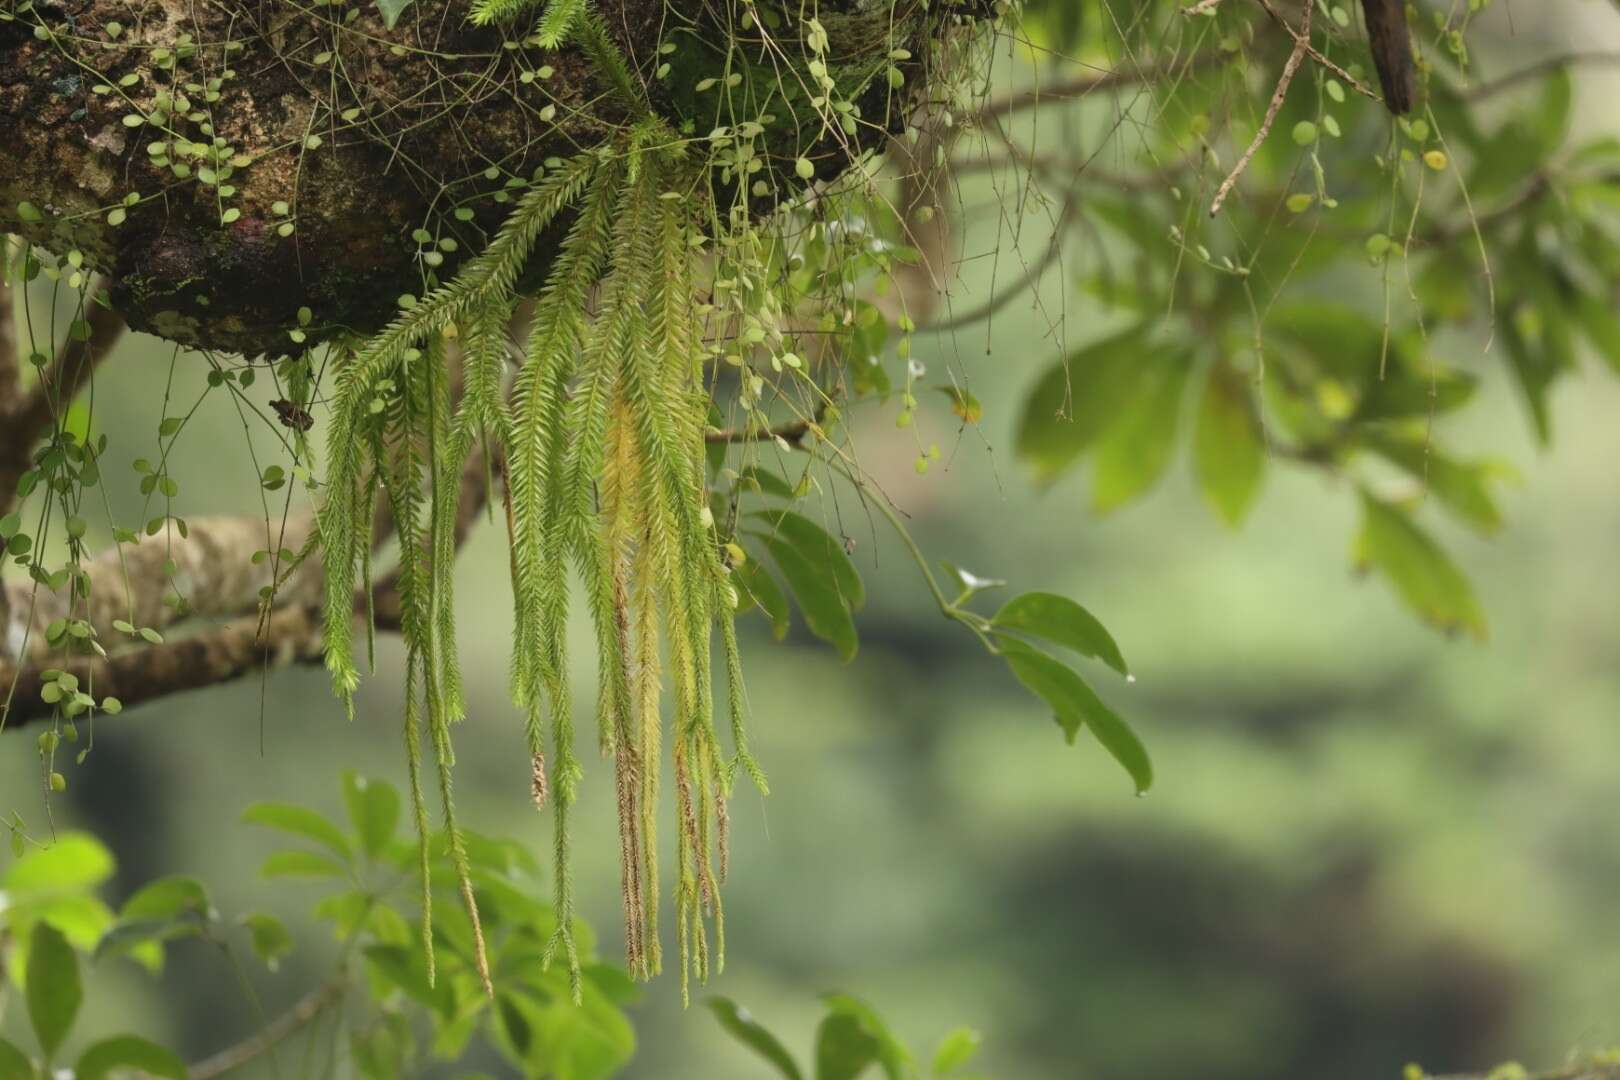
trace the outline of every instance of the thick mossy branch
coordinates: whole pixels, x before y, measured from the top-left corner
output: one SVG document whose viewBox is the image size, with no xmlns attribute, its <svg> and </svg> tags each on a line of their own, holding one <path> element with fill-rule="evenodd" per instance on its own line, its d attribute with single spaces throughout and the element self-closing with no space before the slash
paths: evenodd
<svg viewBox="0 0 1620 1080">
<path fill-rule="evenodd" d="M 820 178 L 836 175 L 903 117 L 894 91 L 878 75 L 891 47 L 925 52 L 929 21 L 911 15 L 868 26 L 835 0 L 820 6 L 834 39 L 826 61 L 861 65 L 861 128 L 846 133 L 815 118 L 802 74 L 780 75 L 783 56 L 803 60 L 798 27 L 735 34 L 720 10 L 671 13 L 661 0 L 606 0 L 599 13 L 577 0 L 550 3 L 532 33 L 533 12 L 502 22 L 523 5 L 479 5 L 469 18 L 461 0 L 416 0 L 392 29 L 371 4 L 333 10 L 337 15 L 231 0 L 199 6 L 175 0 L 0 0 L 0 201 L 0 227 L 58 251 L 73 249 L 115 281 L 114 303 L 132 327 L 191 345 L 250 354 L 288 352 L 299 309 L 312 309 L 306 341 L 378 329 L 401 294 L 420 294 L 486 243 L 544 163 L 596 145 L 648 107 L 702 135 L 717 98 L 694 99 L 695 71 L 735 68 L 750 80 L 731 99 L 752 115 L 780 107 L 782 131 L 772 138 L 773 172 L 791 179 L 796 159 L 813 160 Z M 527 281 L 541 281 L 559 232 L 533 247 Z M 678 44 L 677 54 L 660 55 L 660 42 Z M 791 184 L 758 206 L 766 211 Z"/>
</svg>

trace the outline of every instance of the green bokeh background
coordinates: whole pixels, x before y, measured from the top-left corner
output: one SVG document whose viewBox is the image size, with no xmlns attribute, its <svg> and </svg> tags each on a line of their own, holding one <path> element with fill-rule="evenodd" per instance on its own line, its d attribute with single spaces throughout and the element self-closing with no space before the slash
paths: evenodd
<svg viewBox="0 0 1620 1080">
<path fill-rule="evenodd" d="M 983 1072 L 1003 1078 L 1128 1080 L 1393 1077 L 1408 1059 L 1439 1069 L 1481 1068 L 1510 1055 L 1546 1063 L 1620 1041 L 1620 616 L 1613 555 L 1620 532 L 1620 383 L 1594 365 L 1556 392 L 1553 447 L 1536 449 L 1498 356 L 1461 342 L 1453 355 L 1488 377 L 1481 402 L 1446 424 L 1450 444 L 1515 462 L 1523 482 L 1505 501 L 1511 524 L 1491 541 L 1439 526 L 1439 535 L 1474 579 L 1492 625 L 1486 643 L 1450 642 L 1421 627 L 1382 583 L 1349 572 L 1355 491 L 1279 462 L 1243 531 L 1226 531 L 1205 508 L 1183 465 L 1145 502 L 1105 519 L 1089 513 L 1083 476 L 1038 493 L 1010 450 L 1024 392 L 1055 355 L 1053 289 L 1044 313 L 1015 303 L 991 327 L 918 344 L 930 386 L 956 370 L 985 403 L 983 429 L 958 435 L 942 394 L 919 415 L 924 440 L 941 442 L 946 459 L 918 477 L 914 433 L 893 427 L 893 405 L 854 421 L 861 461 L 907 514 L 925 551 L 1015 586 L 1073 595 L 1108 623 L 1138 676 L 1135 685 L 1089 670 L 1107 700 L 1133 721 L 1155 756 L 1159 780 L 1145 800 L 1087 736 L 1068 748 L 1048 715 L 967 635 L 938 617 L 913 565 L 846 491 L 812 507 L 853 537 L 869 592 L 859 657 L 849 666 L 801 631 L 773 644 L 758 614 L 744 620 L 755 749 L 772 777 L 768 800 L 744 790 L 734 806 L 728 967 L 711 989 L 740 1000 L 800 1050 L 808 1046 L 821 990 L 846 989 L 868 998 L 920 1049 L 963 1022 L 986 1033 Z M 297 669 L 136 709 L 98 726 L 96 750 L 53 805 L 57 826 L 94 828 L 121 861 L 111 900 L 161 873 L 194 872 L 209 882 L 223 914 L 276 910 L 298 927 L 299 948 L 279 973 L 254 975 L 270 1013 L 318 979 L 331 949 L 295 885 L 265 885 L 254 872 L 274 840 L 235 821 L 251 800 L 296 800 L 341 814 L 337 777 L 344 767 L 402 782 L 397 649 L 388 642 L 350 724 L 318 669 Z M 520 723 L 503 690 L 511 626 L 502 538 L 485 527 L 469 542 L 458 576 L 471 717 L 457 734 L 459 803 L 470 826 L 547 845 L 550 826 L 530 809 Z M 88 1029 L 165 1031 L 195 1058 L 255 1026 L 226 967 L 201 947 L 179 950 L 161 981 L 112 963 L 92 977 Z M 757 1080 L 765 1071 L 663 977 L 632 1010 L 642 1043 L 629 1074 L 639 1080 Z M 152 451 L 167 370 L 182 401 L 202 390 L 204 364 L 138 338 L 97 378 L 95 416 L 120 462 Z M 254 477 L 236 412 L 222 395 L 207 402 L 180 445 L 181 513 L 258 511 Z M 575 849 L 583 910 L 616 953 L 618 869 L 609 766 L 589 758 Z M 0 759 L 0 803 L 43 827 L 31 741 L 14 735 Z M 1613 12 L 1573 3 L 1551 6 L 1576 21 L 1538 45 L 1524 26 L 1501 47 L 1527 59 L 1585 20 L 1612 28 Z M 1585 79 L 1586 129 L 1611 125 L 1612 78 Z M 1074 345 L 1095 336 L 1094 313 L 1070 296 L 1058 332 Z M 991 284 L 990 260 L 969 258 L 955 302 L 970 308 Z M 1005 224 L 979 217 L 967 254 L 1007 245 Z M 139 511 L 133 482 L 110 485 L 121 523 Z M 582 686 L 594 678 L 583 624 L 573 660 Z"/>
</svg>

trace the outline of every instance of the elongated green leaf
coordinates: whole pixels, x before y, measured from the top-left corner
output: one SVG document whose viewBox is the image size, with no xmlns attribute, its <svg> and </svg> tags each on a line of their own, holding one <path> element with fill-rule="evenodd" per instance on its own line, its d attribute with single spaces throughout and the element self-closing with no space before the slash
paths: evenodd
<svg viewBox="0 0 1620 1080">
<path fill-rule="evenodd" d="M 1264 469 L 1264 451 L 1258 419 L 1248 389 L 1237 374 L 1218 366 L 1212 373 L 1203 396 L 1194 439 L 1195 472 L 1205 496 L 1221 518 L 1229 525 L 1239 525 L 1257 496 Z"/>
<path fill-rule="evenodd" d="M 376 5 L 380 14 L 383 16 L 385 27 L 391 30 L 395 27 L 401 14 L 412 4 L 414 0 L 376 0 Z"/>
<path fill-rule="evenodd" d="M 254 954 L 272 971 L 278 968 L 280 959 L 293 949 L 293 938 L 283 923 L 276 917 L 262 913 L 250 913 L 243 916 L 240 921 L 248 929 Z"/>
<path fill-rule="evenodd" d="M 161 1046 L 134 1035 L 120 1035 L 99 1041 L 88 1048 L 80 1058 L 75 1068 L 75 1080 L 103 1080 L 115 1070 L 138 1070 L 146 1076 L 186 1080 L 187 1070 L 183 1062 L 172 1052 Z"/>
<path fill-rule="evenodd" d="M 858 1021 L 864 1030 L 876 1041 L 878 1061 L 889 1080 L 903 1080 L 913 1072 L 913 1063 L 909 1051 L 893 1034 L 881 1016 L 866 1002 L 850 994 L 835 992 L 822 995 L 822 999 L 833 1014 L 848 1016 Z"/>
<path fill-rule="evenodd" d="M 346 861 L 352 859 L 352 850 L 341 830 L 324 816 L 309 808 L 293 804 L 264 802 L 249 806 L 242 815 L 243 822 L 261 825 L 308 838 L 326 847 Z"/>
<path fill-rule="evenodd" d="M 394 834 L 398 819 L 400 806 L 399 795 L 393 787 L 385 782 L 372 780 L 347 770 L 343 776 L 344 798 L 350 820 L 360 841 L 361 850 L 368 856 L 374 858 L 383 853 Z"/>
<path fill-rule="evenodd" d="M 756 1021 L 749 1012 L 728 998 L 712 997 L 707 1002 L 723 1028 L 736 1039 L 770 1062 L 786 1080 L 802 1080 L 802 1075 L 791 1055 L 776 1037 Z"/>
<path fill-rule="evenodd" d="M 1386 575 L 1404 601 L 1429 623 L 1449 632 L 1465 631 L 1481 640 L 1486 634 L 1485 616 L 1466 577 L 1438 545 L 1412 522 L 1404 511 L 1363 492 L 1364 519 L 1355 550 L 1355 562 L 1363 568 L 1375 567 Z"/>
<path fill-rule="evenodd" d="M 1025 632 L 1071 649 L 1085 656 L 1100 659 L 1124 676 L 1129 674 L 1128 667 L 1116 643 L 1102 623 L 1078 603 L 1060 595 L 1044 592 L 1032 592 L 1019 595 L 1006 603 L 991 621 L 996 628 Z"/>
<path fill-rule="evenodd" d="M 944 1076 L 964 1066 L 976 1055 L 982 1042 L 982 1037 L 980 1033 L 970 1028 L 962 1027 L 954 1030 L 947 1034 L 936 1049 L 932 1063 L 932 1071 L 938 1076 Z"/>
<path fill-rule="evenodd" d="M 176 919 L 123 920 L 109 929 L 98 941 L 92 959 L 99 961 L 108 956 L 127 955 L 157 970 L 161 968 L 164 957 L 163 942 L 199 933 L 204 924 L 200 916 L 192 916 Z"/>
<path fill-rule="evenodd" d="M 825 1017 L 818 1028 L 816 1047 L 816 1080 L 853 1080 L 878 1060 L 878 1043 L 857 1018 L 848 1014 L 836 1013 Z"/>
<path fill-rule="evenodd" d="M 1460 462 L 1423 443 L 1399 440 L 1392 437 L 1375 436 L 1370 444 L 1374 450 L 1421 482 L 1426 491 L 1467 522 L 1485 532 L 1494 532 L 1502 525 L 1502 517 L 1489 486 L 1491 480 L 1511 475 L 1511 469 L 1503 464 L 1492 462 Z"/>
<path fill-rule="evenodd" d="M 1149 374 L 1121 417 L 1103 435 L 1095 449 L 1092 494 L 1092 507 L 1100 513 L 1116 509 L 1149 491 L 1165 473 L 1174 454 L 1190 362 L 1183 349 L 1154 354 Z"/>
<path fill-rule="evenodd" d="M 753 491 L 764 495 L 792 500 L 795 496 L 792 486 L 774 470 L 756 464 L 744 467 L 740 472 L 740 485 L 743 490 Z"/>
<path fill-rule="evenodd" d="M 768 523 L 773 532 L 797 548 L 812 565 L 825 567 L 850 610 L 857 610 L 865 603 L 864 587 L 858 572 L 841 544 L 822 527 L 799 514 L 784 510 L 766 510 L 750 515 Z"/>
<path fill-rule="evenodd" d="M 261 866 L 260 875 L 265 878 L 288 877 L 343 877 L 347 872 L 342 865 L 327 857 L 316 853 L 299 850 L 284 850 L 270 854 Z"/>
<path fill-rule="evenodd" d="M 1134 401 L 1151 368 L 1144 360 L 1150 349 L 1164 346 L 1150 346 L 1146 323 L 1080 349 L 1052 368 L 1039 381 L 1026 400 L 1016 442 L 1016 454 L 1033 467 L 1037 482 L 1048 483 L 1074 464 L 1121 415 L 1130 402 Z"/>
<path fill-rule="evenodd" d="M 12 864 L 0 880 L 0 887 L 15 900 L 42 894 L 87 890 L 107 880 L 114 871 L 114 860 L 106 847 L 93 837 L 83 833 L 64 833 L 48 846 L 29 850 Z"/>
<path fill-rule="evenodd" d="M 534 1029 L 533 1049 L 528 1059 L 533 1075 L 548 1075 L 558 1080 L 603 1080 L 616 1074 L 634 1053 L 636 1038 L 628 1019 L 590 979 L 584 983 L 581 1003 L 576 1006 L 567 988 L 567 973 L 553 968 L 548 977 L 545 1002 L 528 1013 Z"/>
<path fill-rule="evenodd" d="M 790 628 L 790 620 L 788 602 L 780 587 L 768 571 L 754 558 L 749 558 L 734 569 L 732 579 L 745 603 L 756 605 L 771 620 L 773 636 L 778 640 L 784 639 Z"/>
<path fill-rule="evenodd" d="M 425 964 L 425 955 L 416 949 L 401 945 L 379 945 L 365 946 L 363 952 L 373 972 L 402 991 L 410 998 L 435 1010 L 441 1017 L 448 1019 L 455 1010 L 455 998 L 449 980 L 441 980 L 435 985 L 430 985 Z"/>
<path fill-rule="evenodd" d="M 998 635 L 998 647 L 1016 678 L 1051 706 L 1056 719 L 1072 744 L 1082 726 L 1088 726 L 1097 739 L 1131 777 L 1139 794 L 1148 790 L 1154 780 L 1151 761 L 1144 746 L 1125 722 L 1102 702 L 1080 676 L 1054 658 L 1019 639 Z"/>
<path fill-rule="evenodd" d="M 143 887 L 128 899 L 120 910 L 120 920 L 172 920 L 188 914 L 211 919 L 213 910 L 205 888 L 200 881 L 192 877 L 177 875 L 156 880 Z"/>
<path fill-rule="evenodd" d="M 1576 306 L 1582 329 L 1596 352 L 1616 373 L 1620 373 L 1620 316 L 1616 315 L 1604 297 L 1583 293 Z"/>
<path fill-rule="evenodd" d="M 812 633 L 833 645 L 845 661 L 852 659 L 858 649 L 858 638 L 848 606 L 832 578 L 808 560 L 800 550 L 780 536 L 765 534 L 756 534 L 765 545 L 787 582 Z"/>
<path fill-rule="evenodd" d="M 0 1080 L 35 1080 L 36 1074 L 32 1063 L 26 1055 L 16 1046 L 3 1038 L 0 1038 Z"/>
<path fill-rule="evenodd" d="M 77 956 L 60 931 L 42 919 L 35 924 L 31 937 L 26 972 L 25 995 L 30 1022 L 47 1062 L 54 1057 L 72 1026 L 82 1003 L 83 995 Z"/>
</svg>

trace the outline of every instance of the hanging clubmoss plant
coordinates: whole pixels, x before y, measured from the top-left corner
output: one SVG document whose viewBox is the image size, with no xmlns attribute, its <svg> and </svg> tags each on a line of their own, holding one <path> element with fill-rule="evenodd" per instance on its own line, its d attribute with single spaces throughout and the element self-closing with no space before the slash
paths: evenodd
<svg viewBox="0 0 1620 1080">
<path fill-rule="evenodd" d="M 816 19 L 806 32 L 805 84 L 771 76 L 770 48 L 752 60 L 734 46 L 693 60 L 720 63 L 720 74 L 692 82 L 687 100 L 717 88 L 754 119 L 697 135 L 661 117 L 600 19 L 579 0 L 554 0 L 540 17 L 538 38 L 549 47 L 573 41 L 585 52 L 627 118 L 601 145 L 550 164 L 484 250 L 421 300 L 406 297 L 394 323 L 353 351 L 337 375 L 319 539 L 325 563 L 326 661 L 338 693 L 348 699 L 359 683 L 351 599 L 368 572 L 373 513 L 382 500 L 401 540 L 399 578 L 407 685 L 405 729 L 427 907 L 430 826 L 423 793 L 423 731 L 432 751 L 447 839 L 488 989 L 477 907 L 453 810 L 451 729 L 466 713 L 455 648 L 452 583 L 460 475 L 475 445 L 501 461 L 515 616 L 510 692 L 525 716 L 535 803 L 555 813 L 557 930 L 545 957 L 561 954 L 578 984 L 579 956 L 572 934 L 568 817 L 580 781 L 565 651 L 572 567 L 596 628 L 598 744 L 616 773 L 627 963 L 642 978 L 660 971 L 657 805 L 664 744 L 672 765 L 676 807 L 675 920 L 683 990 L 723 964 L 728 799 L 738 770 L 765 791 L 765 776 L 748 752 L 731 570 L 742 552 L 718 533 L 708 491 L 706 430 L 714 392 L 706 373 L 776 335 L 766 324 L 798 302 L 782 269 L 783 241 L 757 225 L 761 212 L 783 197 L 775 161 L 787 160 L 799 185 L 817 174 L 806 153 L 819 142 L 843 148 L 841 173 L 858 155 L 859 100 L 908 50 L 882 44 L 900 28 L 911 41 L 916 13 L 870 12 L 865 20 L 884 32 L 863 46 L 852 93 L 828 69 L 830 38 Z M 564 230 L 533 307 L 520 370 L 507 393 L 508 332 L 538 240 Z M 724 653 L 729 743 L 718 733 L 710 647 L 717 632 Z M 762 383 L 744 374 L 737 392 L 743 411 L 761 416 Z M 526 5 L 480 0 L 475 20 L 509 18 Z M 672 728 L 663 732 L 662 674 L 668 669 Z M 462 357 L 463 389 L 454 400 L 452 351 Z M 891 75 L 879 91 L 893 96 L 904 80 Z"/>
</svg>

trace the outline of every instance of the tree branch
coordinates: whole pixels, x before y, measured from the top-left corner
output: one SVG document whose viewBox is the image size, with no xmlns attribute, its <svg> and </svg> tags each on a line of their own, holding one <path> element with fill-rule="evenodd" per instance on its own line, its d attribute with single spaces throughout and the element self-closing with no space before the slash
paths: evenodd
<svg viewBox="0 0 1620 1080">
<path fill-rule="evenodd" d="M 51 428 L 59 411 L 63 413 L 97 366 L 104 361 L 126 328 L 122 317 L 93 299 L 106 293 L 107 283 L 98 278 L 87 295 L 84 318 L 89 331 L 85 340 L 68 339 L 47 366 L 29 393 L 21 394 L 20 384 L 13 380 L 13 392 L 0 397 L 0 418 L 5 424 L 0 430 L 0 511 L 10 506 L 20 475 L 30 467 L 32 449 L 44 433 Z M 4 328 L 0 326 L 0 340 L 5 338 Z"/>
<path fill-rule="evenodd" d="M 972 118 L 974 122 L 982 126 L 1021 111 L 1048 103 L 1083 98 L 1095 92 L 1131 85 L 1155 82 L 1164 77 L 1183 77 L 1201 68 L 1213 66 L 1221 60 L 1219 56 L 1200 55 L 1180 64 L 1162 67 L 1099 69 L 1048 86 L 1010 93 L 987 101 Z"/>
<path fill-rule="evenodd" d="M 1478 101 L 1564 68 L 1589 65 L 1598 66 L 1620 66 L 1620 51 L 1573 51 L 1554 55 L 1498 78 L 1481 82 L 1458 92 L 1465 101 Z"/>
<path fill-rule="evenodd" d="M 207 632 L 113 654 L 106 658 L 84 655 L 55 662 L 53 668 L 74 674 L 82 690 L 100 700 L 111 695 L 127 708 L 176 693 L 230 681 L 254 671 L 318 660 L 323 653 L 322 622 L 319 607 L 302 605 L 275 610 L 262 622 L 257 615 L 242 616 Z M 52 717 L 56 707 L 40 698 L 46 667 L 35 663 L 20 670 L 0 660 L 0 688 L 16 688 L 9 706 L 0 705 L 0 729 L 11 730 Z"/>
<path fill-rule="evenodd" d="M 1293 80 L 1308 52 L 1313 8 L 1306 4 L 1300 33 L 1296 36 L 1294 46 L 1285 64 L 1259 128 L 1248 146 L 1220 185 L 1212 202 L 1209 213 L 1212 217 L 1217 214 L 1235 184 L 1269 134 Z"/>
<path fill-rule="evenodd" d="M 288 1010 L 255 1035 L 233 1046 L 229 1047 L 190 1067 L 188 1074 L 191 1080 L 214 1080 L 256 1059 L 315 1020 L 322 1012 L 340 1002 L 347 988 L 346 983 L 340 979 L 334 979 L 323 984 L 303 997 Z"/>
<path fill-rule="evenodd" d="M 252 562 L 255 551 L 301 550 L 313 530 L 313 514 L 300 513 L 281 523 L 261 517 L 207 517 L 188 520 L 187 536 L 149 537 L 135 545 L 121 545 L 102 552 L 82 567 L 90 582 L 88 602 L 70 613 L 62 597 L 26 580 L 1 585 L 10 608 L 9 621 L 0 625 L 0 659 L 44 664 L 56 649 L 46 640 L 45 630 L 55 619 L 72 616 L 89 620 L 105 647 L 118 637 L 113 621 L 124 620 L 136 627 L 160 629 L 189 616 L 236 616 L 257 609 L 262 588 L 274 583 L 276 573 L 287 567 L 275 558 Z M 277 606 L 312 603 L 319 597 L 320 567 L 313 559 L 278 588 Z M 184 599 L 181 605 L 171 600 L 173 593 Z"/>
</svg>

